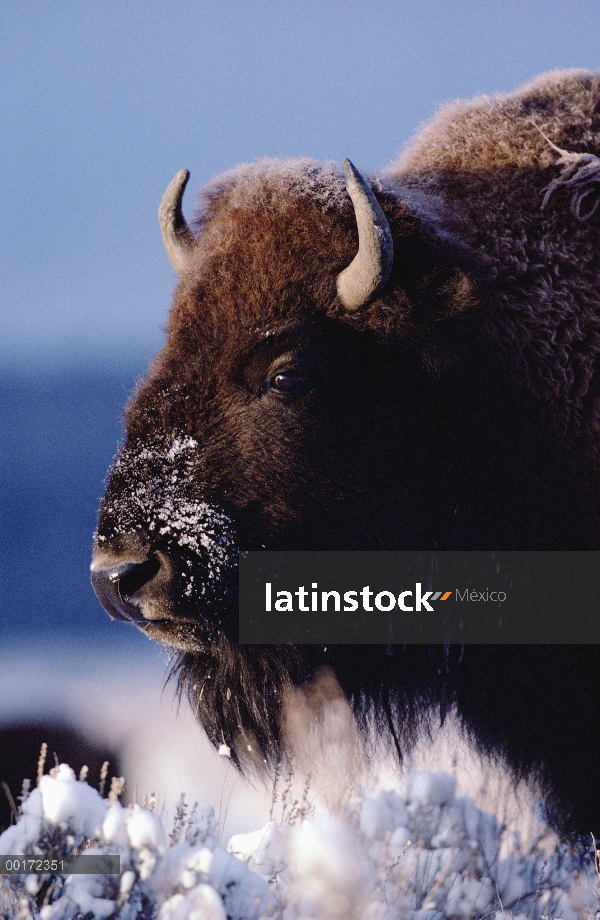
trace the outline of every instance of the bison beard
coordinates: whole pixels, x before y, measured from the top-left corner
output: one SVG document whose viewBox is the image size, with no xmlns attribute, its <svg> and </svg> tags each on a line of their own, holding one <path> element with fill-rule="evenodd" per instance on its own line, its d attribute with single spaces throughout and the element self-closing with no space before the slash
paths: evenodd
<svg viewBox="0 0 600 920">
<path fill-rule="evenodd" d="M 325 670 L 335 675 L 370 745 L 386 739 L 401 757 L 420 731 L 432 730 L 453 708 L 477 746 L 535 784 L 545 798 L 550 819 L 563 833 L 600 834 L 600 732 L 600 649 L 590 646 L 351 647 L 240 647 L 235 643 L 237 554 L 240 549 L 600 549 L 600 314 L 597 294 L 600 287 L 600 77 L 581 72 L 545 75 L 513 95 L 447 106 L 382 177 L 369 183 L 351 166 L 269 161 L 236 169 L 207 186 L 192 230 L 180 210 L 187 172 L 177 174 L 158 212 L 167 251 L 180 277 L 163 349 L 127 407 L 127 438 L 111 473 L 100 514 L 92 569 L 95 588 L 107 611 L 178 651 L 173 670 L 213 743 L 227 743 L 237 764 L 273 765 L 283 753 L 282 710 L 291 688 L 306 686 Z"/>
<path fill-rule="evenodd" d="M 517 779 L 527 779 L 545 800 L 547 821 L 561 833 L 585 836 L 600 827 L 600 810 L 597 792 L 600 781 L 600 765 L 593 752 L 599 704 L 594 688 L 600 656 L 596 647 L 528 646 L 444 647 L 418 646 L 392 648 L 339 646 L 298 648 L 248 647 L 243 649 L 223 636 L 210 648 L 181 654 L 173 668 L 198 720 L 217 747 L 225 738 L 231 745 L 231 757 L 237 765 L 274 766 L 283 754 L 281 715 L 284 697 L 291 686 L 307 686 L 323 666 L 331 669 L 351 704 L 359 727 L 371 750 L 392 746 L 401 760 L 423 731 L 432 733 L 454 706 L 466 731 L 481 753 L 503 760 Z"/>
</svg>

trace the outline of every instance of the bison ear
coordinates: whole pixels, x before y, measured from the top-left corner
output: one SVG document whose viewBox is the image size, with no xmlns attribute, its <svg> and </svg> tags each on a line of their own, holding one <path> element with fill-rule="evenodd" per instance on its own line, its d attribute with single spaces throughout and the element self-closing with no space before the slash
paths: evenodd
<svg viewBox="0 0 600 920">
<path fill-rule="evenodd" d="M 180 276 L 186 269 L 192 251 L 196 242 L 195 238 L 188 225 L 183 214 L 181 205 L 183 196 L 190 174 L 188 170 L 184 169 L 178 172 L 165 191 L 159 207 L 158 214 L 163 240 L 168 257 L 174 269 Z"/>
<path fill-rule="evenodd" d="M 348 311 L 354 311 L 365 305 L 379 294 L 389 279 L 393 263 L 393 239 L 387 219 L 369 184 L 349 160 L 345 158 L 343 166 L 347 189 L 354 207 L 359 237 L 359 250 L 352 262 L 337 276 L 337 296 Z"/>
</svg>

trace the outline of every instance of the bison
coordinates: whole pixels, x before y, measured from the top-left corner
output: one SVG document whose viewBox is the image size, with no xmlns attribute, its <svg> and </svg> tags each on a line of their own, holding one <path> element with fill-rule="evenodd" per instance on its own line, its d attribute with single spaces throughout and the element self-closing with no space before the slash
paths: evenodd
<svg viewBox="0 0 600 920">
<path fill-rule="evenodd" d="M 191 228 L 180 208 L 189 173 L 177 173 L 158 210 L 167 253 L 179 277 L 164 344 L 126 408 L 126 439 L 111 469 L 95 538 L 91 580 L 107 612 L 176 650 L 175 673 L 213 743 L 227 743 L 237 764 L 252 756 L 269 765 L 282 756 L 282 705 L 289 688 L 308 686 L 317 674 L 334 675 L 368 740 L 387 738 L 401 756 L 419 728 L 434 725 L 452 707 L 481 751 L 501 758 L 518 777 L 527 777 L 544 796 L 550 819 L 564 833 L 600 833 L 600 648 L 593 646 L 238 646 L 237 641 L 237 557 L 241 550 L 432 549 L 595 550 L 600 549 L 600 211 L 600 75 L 571 70 L 543 75 L 513 94 L 446 105 L 384 173 L 367 179 L 349 162 L 320 165 L 311 160 L 260 160 L 225 173 L 204 187 Z"/>
</svg>

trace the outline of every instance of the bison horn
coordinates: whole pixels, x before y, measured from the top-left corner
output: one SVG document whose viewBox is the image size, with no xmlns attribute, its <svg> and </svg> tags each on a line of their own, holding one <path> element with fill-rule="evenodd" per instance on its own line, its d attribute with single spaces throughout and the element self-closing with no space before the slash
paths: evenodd
<svg viewBox="0 0 600 920">
<path fill-rule="evenodd" d="M 185 270 L 192 250 L 196 241 L 184 217 L 181 206 L 183 196 L 190 174 L 188 170 L 184 169 L 178 172 L 167 188 L 162 198 L 158 213 L 162 236 L 168 257 L 177 274 L 181 275 Z"/>
<path fill-rule="evenodd" d="M 352 262 L 337 277 L 337 290 L 339 298 L 348 310 L 353 311 L 369 302 L 383 289 L 391 272 L 393 261 L 393 241 L 389 224 L 381 207 L 368 183 L 349 160 L 345 158 L 343 166 L 347 189 L 354 207 L 359 237 L 359 250 Z"/>
</svg>

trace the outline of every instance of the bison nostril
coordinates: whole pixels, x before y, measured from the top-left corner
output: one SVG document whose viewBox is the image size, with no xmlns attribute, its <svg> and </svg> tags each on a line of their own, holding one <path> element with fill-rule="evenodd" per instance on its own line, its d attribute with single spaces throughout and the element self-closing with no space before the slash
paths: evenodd
<svg viewBox="0 0 600 920">
<path fill-rule="evenodd" d="M 161 564 L 157 556 L 153 555 L 142 562 L 136 562 L 128 563 L 108 569 L 92 571 L 91 579 L 94 590 L 101 604 L 113 619 L 118 619 L 128 621 L 142 621 L 144 617 L 133 600 L 135 594 L 159 572 Z"/>
<path fill-rule="evenodd" d="M 120 573 L 115 576 L 118 583 L 118 588 L 120 595 L 124 598 L 132 597 L 141 587 L 152 579 L 158 572 L 160 568 L 160 562 L 156 556 L 152 556 L 142 563 L 132 563 L 126 566 L 122 567 Z"/>
</svg>

